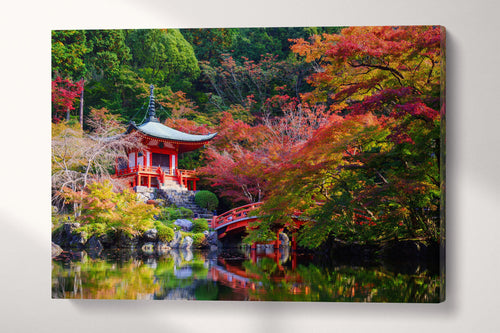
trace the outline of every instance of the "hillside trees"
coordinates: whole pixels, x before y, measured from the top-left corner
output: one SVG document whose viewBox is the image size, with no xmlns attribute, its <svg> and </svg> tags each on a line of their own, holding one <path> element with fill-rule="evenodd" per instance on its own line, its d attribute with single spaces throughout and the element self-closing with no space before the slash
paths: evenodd
<svg viewBox="0 0 500 333">
<path fill-rule="evenodd" d="M 222 54 L 220 63 L 213 65 L 207 62 L 201 62 L 202 72 L 207 79 L 213 92 L 210 96 L 209 101 L 219 111 L 225 111 L 233 106 L 238 105 L 249 108 L 252 113 L 262 115 L 266 107 L 265 103 L 267 99 L 277 94 L 278 90 L 298 97 L 304 88 L 300 86 L 307 71 L 300 62 L 278 60 L 277 56 L 270 54 L 264 54 L 256 61 L 245 57 L 236 58 L 231 54 Z"/>
<path fill-rule="evenodd" d="M 196 57 L 200 61 L 217 62 L 221 60 L 220 56 L 224 53 L 228 52 L 232 44 L 236 34 L 236 29 L 225 28 L 211 29 L 203 29 L 200 28 L 196 29 L 184 29 L 180 31 L 184 37 L 193 47 Z"/>
<path fill-rule="evenodd" d="M 58 76 L 64 79 L 70 79 L 73 81 L 77 81 L 86 75 L 87 71 L 87 67 L 84 61 L 84 56 L 89 52 L 89 48 L 87 44 L 86 32 L 83 30 L 55 30 L 51 32 L 52 42 L 51 52 L 52 66 L 52 77 L 53 79 Z"/>
<path fill-rule="evenodd" d="M 127 32 L 127 42 L 132 51 L 132 57 L 131 64 L 135 71 L 149 83 L 155 84 L 157 86 L 170 86 L 174 90 L 180 90 L 187 91 L 191 89 L 191 82 L 197 78 L 200 72 L 197 60 L 192 47 L 184 38 L 178 29 L 164 29 L 142 30 L 140 29 Z"/>
</svg>

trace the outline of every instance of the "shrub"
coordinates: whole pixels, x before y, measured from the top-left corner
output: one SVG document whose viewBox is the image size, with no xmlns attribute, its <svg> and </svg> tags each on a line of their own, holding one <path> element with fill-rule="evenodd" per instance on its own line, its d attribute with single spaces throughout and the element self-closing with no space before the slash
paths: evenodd
<svg viewBox="0 0 500 333">
<path fill-rule="evenodd" d="M 204 246 L 206 242 L 205 243 L 206 238 L 204 234 L 202 233 L 193 233 L 190 235 L 193 240 L 193 246 L 196 247 L 200 247 Z"/>
<path fill-rule="evenodd" d="M 193 226 L 191 231 L 194 233 L 200 233 L 206 230 L 208 230 L 208 223 L 206 219 L 195 219 L 193 222 Z"/>
<path fill-rule="evenodd" d="M 86 224 L 76 230 L 79 232 L 83 232 L 89 235 L 94 236 L 98 236 L 96 237 L 102 236 L 108 232 L 109 230 L 106 225 L 105 223 L 88 223 L 90 224 Z"/>
<path fill-rule="evenodd" d="M 185 218 L 183 219 L 195 217 L 194 216 L 194 212 L 189 209 L 182 207 L 176 208 L 178 207 L 166 207 L 162 209 L 161 214 L 161 219 L 168 221 L 173 221 L 175 220 Z"/>
<path fill-rule="evenodd" d="M 155 222 L 155 227 L 158 233 L 158 238 L 163 242 L 170 242 L 173 240 L 174 236 L 174 230 L 171 228 L 158 221 Z"/>
<path fill-rule="evenodd" d="M 204 190 L 202 191 L 198 191 L 195 195 L 195 203 L 199 206 L 203 208 L 205 208 L 211 211 L 212 210 L 216 209 L 219 203 L 217 196 L 213 193 L 209 191 Z"/>
</svg>

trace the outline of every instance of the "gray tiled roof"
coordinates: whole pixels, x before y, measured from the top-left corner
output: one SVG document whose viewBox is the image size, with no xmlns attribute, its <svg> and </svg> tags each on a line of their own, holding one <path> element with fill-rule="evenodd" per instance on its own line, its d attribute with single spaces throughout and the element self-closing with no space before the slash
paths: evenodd
<svg viewBox="0 0 500 333">
<path fill-rule="evenodd" d="M 188 142 L 201 142 L 210 140 L 218 134 L 216 133 L 205 135 L 197 135 L 185 133 L 171 128 L 164 125 L 158 122 L 152 121 L 148 121 L 138 126 L 131 124 L 131 128 L 132 127 L 145 134 L 157 138 L 177 141 Z"/>
</svg>

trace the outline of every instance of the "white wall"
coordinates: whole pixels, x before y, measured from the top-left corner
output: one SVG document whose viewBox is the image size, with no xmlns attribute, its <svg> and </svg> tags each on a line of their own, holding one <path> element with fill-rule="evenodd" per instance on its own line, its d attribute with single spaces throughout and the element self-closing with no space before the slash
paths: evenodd
<svg viewBox="0 0 500 333">
<path fill-rule="evenodd" d="M 14 126 L 4 126 L 0 136 L 5 156 L 15 156 L 16 169 L 0 162 L 3 192 L 0 202 L 1 231 L 0 236 L 0 331 L 5 332 L 190 332 L 419 332 L 499 332 L 500 227 L 498 211 L 500 187 L 499 127 L 500 113 L 496 98 L 500 89 L 499 1 L 489 0 L 377 0 L 312 0 L 194 1 L 125 0 L 71 2 L 59 0 L 41 1 L 10 1 L 2 4 L 0 33 L 3 47 L 0 55 L 3 68 L 1 84 L 2 124 L 13 124 L 21 118 L 31 134 L 18 136 Z M 402 24 L 441 24 L 448 28 L 448 120 L 448 143 L 447 302 L 437 305 L 378 304 L 189 302 L 178 301 L 158 302 L 130 301 L 74 301 L 50 299 L 50 130 L 50 30 L 66 28 L 122 28 L 252 26 L 391 25 Z M 40 162 L 35 170 L 31 166 L 33 156 Z M 30 192 L 18 185 L 25 178 Z M 33 154 L 16 154 L 29 148 Z M 15 136 L 16 144 L 9 144 Z"/>
<path fill-rule="evenodd" d="M 129 163 L 129 167 L 131 168 L 135 167 L 135 161 L 136 157 L 135 152 L 130 152 L 132 153 L 129 153 L 128 157 Z"/>
</svg>

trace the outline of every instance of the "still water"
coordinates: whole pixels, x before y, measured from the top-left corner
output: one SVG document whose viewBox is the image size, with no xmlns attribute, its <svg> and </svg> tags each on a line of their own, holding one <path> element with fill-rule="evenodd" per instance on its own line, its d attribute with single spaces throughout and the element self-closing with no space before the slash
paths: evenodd
<svg viewBox="0 0 500 333">
<path fill-rule="evenodd" d="M 340 262 L 333 258 L 282 249 L 278 251 L 270 250 L 251 251 L 240 250 L 212 252 L 181 250 L 172 250 L 162 255 L 147 254 L 139 251 L 121 250 L 96 253 L 78 252 L 66 252 L 52 260 L 52 298 L 98 299 L 211 300 L 284 301 L 385 302 L 439 302 L 440 274 L 419 264 L 405 265 L 394 263 L 344 261 Z"/>
</svg>

